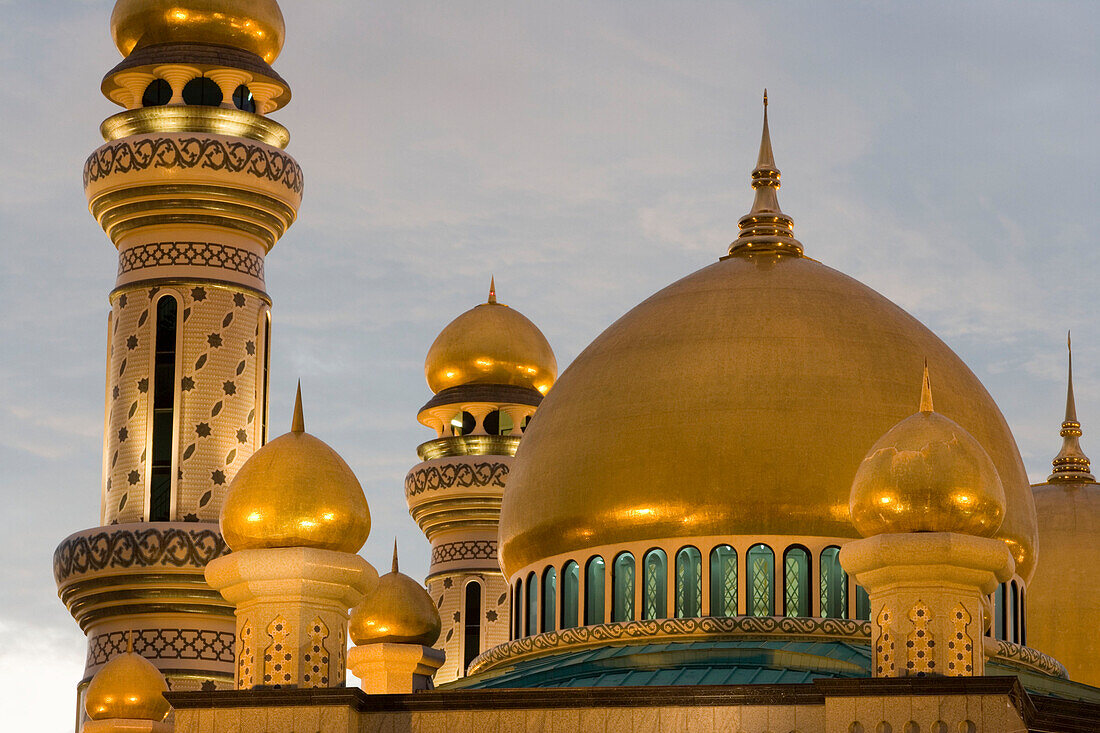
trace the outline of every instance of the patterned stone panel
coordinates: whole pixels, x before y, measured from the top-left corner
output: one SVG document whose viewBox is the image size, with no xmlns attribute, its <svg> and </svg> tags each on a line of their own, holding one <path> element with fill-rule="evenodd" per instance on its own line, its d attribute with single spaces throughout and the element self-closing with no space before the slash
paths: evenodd
<svg viewBox="0 0 1100 733">
<path fill-rule="evenodd" d="M 495 559 L 497 555 L 497 542 L 492 540 L 471 540 L 442 543 L 433 547 L 431 555 L 431 562 L 433 566 L 440 563 L 468 560 L 480 560 Z"/>
<path fill-rule="evenodd" d="M 139 570 L 202 569 L 209 561 L 230 552 L 216 525 L 196 526 L 174 526 L 164 523 L 120 527 L 98 528 L 77 533 L 63 540 L 56 549 L 53 558 L 53 569 L 56 583 L 61 586 L 71 579 L 91 573 L 106 573 Z"/>
<path fill-rule="evenodd" d="M 170 241 L 134 245 L 119 252 L 118 277 L 128 273 L 162 267 L 198 266 L 248 275 L 262 283 L 264 279 L 264 257 L 245 248 L 214 242 Z"/>
<path fill-rule="evenodd" d="M 112 303 L 111 326 L 112 339 L 109 349 L 106 461 L 107 469 L 103 511 L 106 523 L 143 521 L 144 513 L 146 440 L 151 364 L 153 346 L 150 342 L 155 328 L 147 292 L 117 294 Z"/>
<path fill-rule="evenodd" d="M 133 630 L 133 648 L 136 653 L 153 660 L 199 660 L 232 664 L 234 660 L 235 635 L 231 632 L 194 628 L 157 628 Z M 110 659 L 126 651 L 128 632 L 116 631 L 90 636 L 86 666 L 90 668 L 104 664 Z"/>
<path fill-rule="evenodd" d="M 468 581 L 477 580 L 483 587 L 480 632 L 481 641 L 478 655 L 508 640 L 510 625 L 510 601 L 507 583 L 499 573 L 456 573 L 432 577 L 427 586 L 429 594 L 437 604 L 442 622 L 442 632 L 434 648 L 445 651 L 446 661 L 433 677 L 436 684 L 449 682 L 464 676 L 463 664 L 464 616 L 464 590 Z"/>
</svg>

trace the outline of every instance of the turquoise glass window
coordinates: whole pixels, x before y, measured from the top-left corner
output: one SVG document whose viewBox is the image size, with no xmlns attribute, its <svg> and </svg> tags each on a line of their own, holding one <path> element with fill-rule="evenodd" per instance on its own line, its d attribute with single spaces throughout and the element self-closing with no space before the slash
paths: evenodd
<svg viewBox="0 0 1100 733">
<path fill-rule="evenodd" d="M 605 563 L 602 557 L 594 556 L 588 562 L 586 568 L 585 597 L 585 625 L 601 624 L 605 622 Z"/>
<path fill-rule="evenodd" d="M 556 576 L 556 569 L 552 567 L 548 567 L 543 574 L 542 589 L 542 611 L 543 615 L 542 622 L 541 631 L 546 632 L 555 630 L 556 622 L 555 618 Z"/>
<path fill-rule="evenodd" d="M 676 556 L 676 618 L 689 618 L 702 616 L 702 580 L 701 575 L 702 565 L 701 552 L 696 548 L 689 546 L 680 549 Z"/>
<path fill-rule="evenodd" d="M 538 605 L 538 590 L 537 577 L 533 572 L 528 575 L 526 591 L 525 628 L 525 634 L 529 636 L 537 633 Z"/>
<path fill-rule="evenodd" d="M 612 592 L 612 621 L 633 621 L 635 617 L 634 609 L 635 589 L 635 577 L 636 569 L 634 556 L 628 552 L 618 554 L 614 562 L 612 572 L 613 587 Z"/>
<path fill-rule="evenodd" d="M 811 615 L 810 580 L 810 556 L 807 549 L 800 547 L 789 547 L 784 554 L 784 615 L 791 617 L 807 617 Z"/>
<path fill-rule="evenodd" d="M 563 629 L 572 628 L 579 625 L 579 577 L 580 573 L 578 562 L 570 561 L 565 564 L 562 573 L 562 594 L 561 625 Z"/>
<path fill-rule="evenodd" d="M 710 616 L 732 617 L 737 615 L 738 583 L 737 552 L 730 545 L 719 545 L 710 552 Z"/>
<path fill-rule="evenodd" d="M 750 616 L 774 616 L 775 600 L 775 582 L 774 577 L 775 555 L 771 548 L 763 544 L 755 544 L 748 550 L 746 559 L 747 573 L 748 610 Z"/>
<path fill-rule="evenodd" d="M 645 554 L 643 561 L 643 601 L 642 618 L 647 620 L 667 618 L 667 580 L 668 576 L 667 557 L 664 551 L 660 549 L 652 549 Z"/>
<path fill-rule="evenodd" d="M 847 601 L 847 576 L 839 561 L 840 547 L 833 546 L 823 549 L 820 558 L 820 589 L 821 617 L 830 618 L 848 618 Z"/>
</svg>

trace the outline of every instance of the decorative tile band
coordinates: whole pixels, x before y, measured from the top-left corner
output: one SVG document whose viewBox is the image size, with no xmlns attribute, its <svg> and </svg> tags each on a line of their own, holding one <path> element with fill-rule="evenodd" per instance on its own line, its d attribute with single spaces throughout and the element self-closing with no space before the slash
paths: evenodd
<svg viewBox="0 0 1100 733">
<path fill-rule="evenodd" d="M 133 651 L 148 659 L 170 659 L 207 661 L 234 664 L 235 633 L 202 629 L 184 629 L 158 628 L 133 631 Z M 87 662 L 88 667 L 99 665 L 126 651 L 127 645 L 127 632 L 117 631 L 94 636 L 89 639 Z"/>
<path fill-rule="evenodd" d="M 994 640 L 995 648 L 992 658 L 997 661 L 1013 666 L 1029 668 L 1050 676 L 1068 679 L 1068 673 L 1064 666 L 1055 659 L 1035 649 L 1017 644 L 1001 640 Z M 987 655 L 990 649 L 987 645 Z"/>
<path fill-rule="evenodd" d="M 456 487 L 464 488 L 492 486 L 503 489 L 509 472 L 509 464 L 501 462 L 480 462 L 476 463 L 449 463 L 439 466 L 431 465 L 413 470 L 408 473 L 405 480 L 405 497 L 415 496 L 426 491 L 432 491 Z"/>
<path fill-rule="evenodd" d="M 89 533 L 78 533 L 64 540 L 55 550 L 53 564 L 55 580 L 59 585 L 74 575 L 111 568 L 186 567 L 203 568 L 210 561 L 230 551 L 219 532 L 214 529 L 189 529 L 169 527 L 162 528 L 140 525 L 144 528 L 129 529 L 117 526 Z"/>
<path fill-rule="evenodd" d="M 303 174 L 301 168 L 289 155 L 262 145 L 238 141 L 225 141 L 214 138 L 186 137 L 159 137 L 161 138 L 125 139 L 108 143 L 94 152 L 85 163 L 83 177 L 85 187 L 112 174 L 122 174 L 154 168 L 200 168 L 205 170 L 241 173 L 283 185 L 298 195 L 303 192 Z"/>
<path fill-rule="evenodd" d="M 444 562 L 472 559 L 495 559 L 497 555 L 497 542 L 490 540 L 478 540 L 454 542 L 441 544 L 433 548 L 431 555 L 431 564 L 433 565 Z"/>
<path fill-rule="evenodd" d="M 132 271 L 150 267 L 165 266 L 200 266 L 220 268 L 247 274 L 262 281 L 264 277 L 264 258 L 243 248 L 217 243 L 195 242 L 161 242 L 134 246 L 119 253 L 118 277 Z"/>
<path fill-rule="evenodd" d="M 726 636 L 734 637 L 823 638 L 867 644 L 870 636 L 870 623 L 865 621 L 824 618 L 753 617 L 701 617 L 619 622 L 577 627 L 525 637 L 496 646 L 476 658 L 470 665 L 469 674 L 481 672 L 505 661 L 512 663 L 523 657 L 538 656 L 569 648 L 611 643 L 643 642 L 658 638 L 664 641 L 673 641 Z"/>
</svg>

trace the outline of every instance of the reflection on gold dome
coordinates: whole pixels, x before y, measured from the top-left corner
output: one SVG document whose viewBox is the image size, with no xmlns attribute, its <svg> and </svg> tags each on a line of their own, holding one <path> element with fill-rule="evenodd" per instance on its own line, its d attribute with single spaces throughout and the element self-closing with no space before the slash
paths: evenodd
<svg viewBox="0 0 1100 733">
<path fill-rule="evenodd" d="M 425 363 L 425 373 L 429 387 L 435 394 L 451 387 L 474 383 L 531 387 L 546 395 L 557 376 L 557 362 L 549 345 L 540 330 L 529 320 L 517 311 L 497 302 L 494 281 L 491 285 L 488 301 L 460 315 L 443 329 L 430 348 Z"/>
<path fill-rule="evenodd" d="M 370 512 L 360 484 L 351 469 L 337 453 L 324 442 L 305 432 L 299 386 L 291 432 L 271 441 L 250 457 L 240 469 L 231 483 L 221 514 L 221 529 L 226 542 L 232 550 L 280 547 L 307 547 L 355 553 L 362 547 L 370 532 Z"/>
<path fill-rule="evenodd" d="M 123 56 L 128 56 L 134 49 L 164 43 L 199 43 L 228 46 L 252 52 L 271 64 L 279 54 L 284 41 L 285 27 L 283 16 L 276 0 L 118 0 L 111 16 L 111 31 L 116 45 Z"/>
<path fill-rule="evenodd" d="M 924 374 L 920 411 L 903 420 L 886 432 L 872 447 L 857 470 L 850 494 L 850 511 L 854 527 L 865 537 L 883 533 L 930 532 L 956 532 L 986 537 L 992 536 L 1000 526 L 1005 512 L 1005 496 L 1000 479 L 989 455 L 969 433 L 955 422 L 933 411 L 927 367 Z"/>
<path fill-rule="evenodd" d="M 168 689 L 164 676 L 155 666 L 143 657 L 133 652 L 131 637 L 126 652 L 111 659 L 94 675 L 87 689 L 84 708 L 92 720 L 120 719 L 163 721 L 171 707 L 163 695 Z"/>
<path fill-rule="evenodd" d="M 396 541 L 391 572 L 380 577 L 375 590 L 369 595 L 352 611 L 349 623 L 349 635 L 357 645 L 385 643 L 417 644 L 430 647 L 438 639 L 441 629 L 441 620 L 437 608 L 424 588 L 412 578 L 399 572 Z"/>
<path fill-rule="evenodd" d="M 502 500 L 499 556 L 507 577 L 540 560 L 590 547 L 667 538 L 743 535 L 856 537 L 847 509 L 852 480 L 868 448 L 893 425 L 912 413 L 912 380 L 926 358 L 936 364 L 942 414 L 964 425 L 989 453 L 1003 484 L 1008 507 L 999 534 L 1011 548 L 1021 577 L 1029 580 L 1035 562 L 1036 526 L 1034 505 L 1021 457 L 1005 419 L 982 384 L 951 349 L 913 317 L 870 288 L 814 260 L 791 253 L 757 252 L 747 247 L 656 292 L 609 327 L 582 352 L 558 380 L 525 433 Z M 620 517 L 636 508 L 653 509 L 625 523 Z"/>
</svg>

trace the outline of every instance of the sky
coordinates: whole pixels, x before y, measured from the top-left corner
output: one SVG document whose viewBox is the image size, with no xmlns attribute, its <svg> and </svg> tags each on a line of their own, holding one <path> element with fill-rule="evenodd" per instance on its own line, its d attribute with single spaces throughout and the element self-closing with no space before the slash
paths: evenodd
<svg viewBox="0 0 1100 733">
<path fill-rule="evenodd" d="M 809 255 L 866 283 L 920 318 L 964 359 L 993 395 L 1012 427 L 1032 481 L 1042 480 L 1057 449 L 1065 386 L 1065 333 L 1074 329 L 1076 391 L 1086 450 L 1100 459 L 1100 307 L 1100 135 L 1100 4 L 1093 2 L 749 2 L 688 0 L 544 3 L 282 0 L 288 39 L 275 67 L 294 89 L 291 105 L 274 116 L 291 130 L 290 151 L 306 171 L 306 192 L 299 219 L 267 258 L 266 275 L 273 306 L 272 422 L 289 424 L 295 380 L 302 379 L 308 428 L 340 452 L 356 472 L 370 501 L 374 528 L 362 554 L 377 567 L 386 567 L 393 537 L 400 540 L 403 570 L 418 578 L 426 574 L 429 546 L 407 513 L 402 486 L 418 445 L 433 435 L 414 418 L 429 396 L 422 361 L 434 337 L 453 317 L 483 300 L 494 274 L 499 298 L 540 325 L 563 368 L 602 330 L 646 296 L 723 255 L 752 199 L 748 183 L 759 142 L 761 90 L 769 89 L 772 140 L 784 185 L 779 197 Z M 82 635 L 56 596 L 51 570 L 52 550 L 64 537 L 98 522 L 105 352 L 103 322 L 118 260 L 87 208 L 80 183 L 82 162 L 99 143 L 98 124 L 118 109 L 99 94 L 100 77 L 120 59 L 109 37 L 110 0 L 0 0 L 0 57 L 6 100 L 0 107 L 0 494 L 4 509 L 0 549 L 0 710 L 27 729 L 70 731 L 85 649 Z"/>
</svg>

